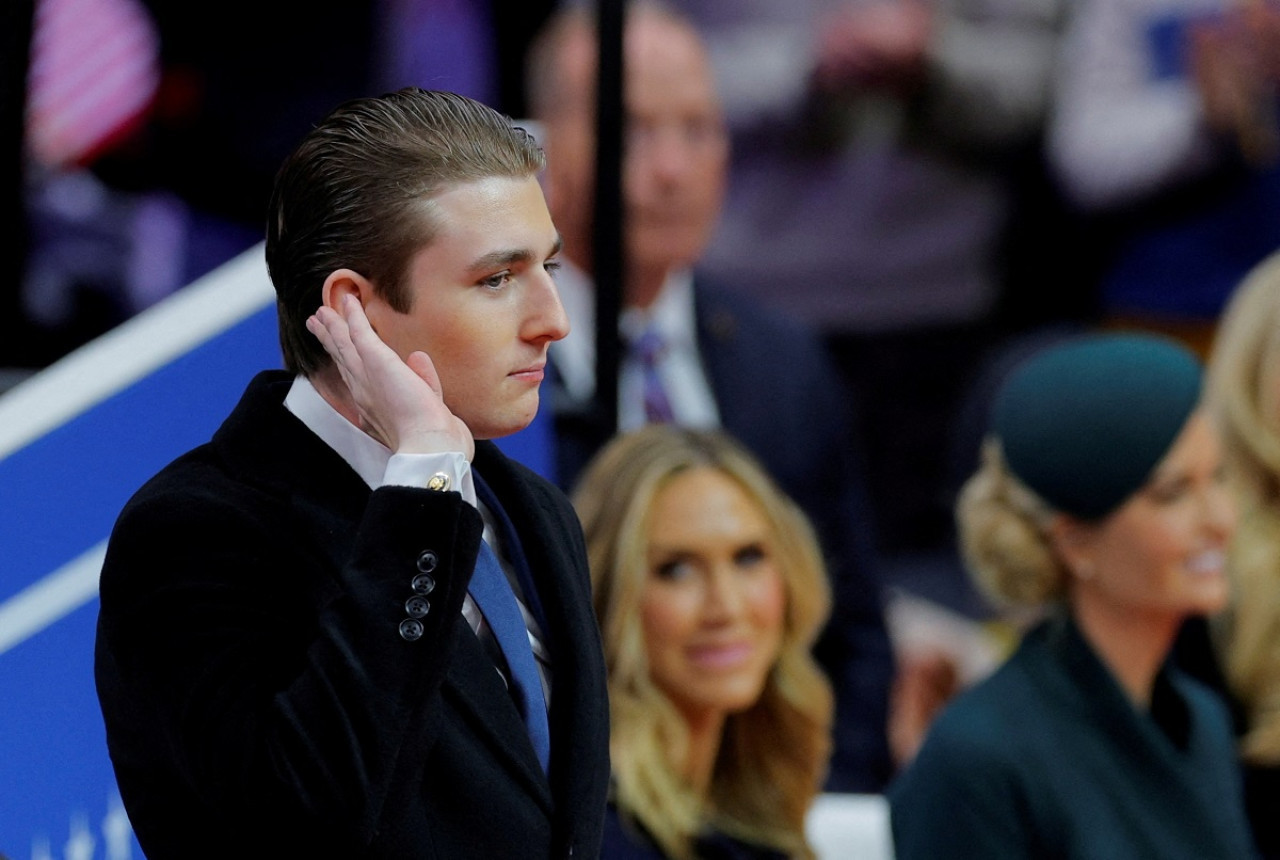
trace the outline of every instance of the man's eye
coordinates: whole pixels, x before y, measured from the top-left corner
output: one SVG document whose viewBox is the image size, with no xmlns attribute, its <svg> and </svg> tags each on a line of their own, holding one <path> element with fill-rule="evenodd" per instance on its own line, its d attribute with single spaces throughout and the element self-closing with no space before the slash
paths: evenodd
<svg viewBox="0 0 1280 860">
<path fill-rule="evenodd" d="M 499 273 L 492 275 L 480 281 L 480 285 L 490 289 L 500 289 L 511 279 L 511 271 L 504 271 Z"/>
</svg>

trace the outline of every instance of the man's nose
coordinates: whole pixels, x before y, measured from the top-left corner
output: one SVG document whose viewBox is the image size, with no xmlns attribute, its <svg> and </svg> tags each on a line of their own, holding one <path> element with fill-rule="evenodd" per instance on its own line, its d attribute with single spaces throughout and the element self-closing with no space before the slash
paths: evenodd
<svg viewBox="0 0 1280 860">
<path fill-rule="evenodd" d="M 531 304 L 526 323 L 526 339 L 533 341 L 554 341 L 562 339 L 568 334 L 570 325 L 567 314 L 560 299 L 558 289 L 550 273 L 543 270 L 536 278 L 531 291 Z"/>
</svg>

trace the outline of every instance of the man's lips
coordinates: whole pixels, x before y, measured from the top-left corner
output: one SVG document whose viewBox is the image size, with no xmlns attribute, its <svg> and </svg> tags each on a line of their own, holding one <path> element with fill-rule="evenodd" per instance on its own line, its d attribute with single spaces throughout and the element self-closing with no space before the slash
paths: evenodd
<svg viewBox="0 0 1280 860">
<path fill-rule="evenodd" d="M 545 362 L 541 362 L 515 371 L 509 375 L 526 381 L 541 381 L 545 375 Z"/>
</svg>

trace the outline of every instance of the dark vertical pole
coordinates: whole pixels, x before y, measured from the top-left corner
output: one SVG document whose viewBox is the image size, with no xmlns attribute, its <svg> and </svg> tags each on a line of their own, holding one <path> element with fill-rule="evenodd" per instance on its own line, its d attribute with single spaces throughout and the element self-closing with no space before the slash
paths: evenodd
<svg viewBox="0 0 1280 860">
<path fill-rule="evenodd" d="M 0 231 L 0 258 L 8 263 L 9 275 L 0 291 L 0 366 L 25 366 L 30 362 L 25 345 L 28 338 L 21 298 L 22 275 L 25 271 L 29 237 L 24 195 L 23 166 L 24 117 L 26 98 L 26 84 L 35 0 L 3 0 L 0 4 L 0 151 L 0 214 L 6 227 Z"/>
<path fill-rule="evenodd" d="M 503 113 L 515 118 L 529 118 L 529 108 L 526 102 L 526 88 L 525 71 L 530 43 L 559 4 L 557 0 L 520 0 L 514 3 L 507 0 L 491 0 L 488 9 L 492 27 L 495 52 L 497 101 L 493 106 Z"/>
<path fill-rule="evenodd" d="M 596 123 L 595 216 L 593 220 L 593 271 L 596 289 L 596 398 L 594 406 L 602 428 L 612 434 L 617 428 L 618 374 L 620 347 L 617 322 L 622 302 L 622 281 L 624 269 L 623 212 L 621 193 L 621 168 L 624 116 L 622 95 L 623 65 L 622 39 L 624 26 L 625 0 L 599 0 L 599 70 Z"/>
</svg>

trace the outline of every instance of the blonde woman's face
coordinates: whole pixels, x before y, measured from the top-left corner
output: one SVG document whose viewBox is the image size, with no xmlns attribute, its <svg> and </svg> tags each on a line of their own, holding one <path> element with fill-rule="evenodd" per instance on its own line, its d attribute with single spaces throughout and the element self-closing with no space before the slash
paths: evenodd
<svg viewBox="0 0 1280 860">
<path fill-rule="evenodd" d="M 648 537 L 648 573 L 640 605 L 651 678 L 690 721 L 720 718 L 748 708 L 759 698 L 768 675 L 779 654 L 785 619 L 785 584 L 774 555 L 775 547 L 768 520 L 744 490 L 717 469 L 700 467 L 676 475 L 655 498 Z"/>
<path fill-rule="evenodd" d="M 1083 576 L 1077 570 L 1076 599 L 1101 601 L 1113 610 L 1178 619 L 1190 615 L 1215 613 L 1224 606 L 1228 596 L 1225 562 L 1226 548 L 1236 522 L 1235 506 L 1223 480 L 1221 450 L 1217 433 L 1203 410 L 1193 415 L 1147 484 L 1091 533 Z"/>
</svg>

